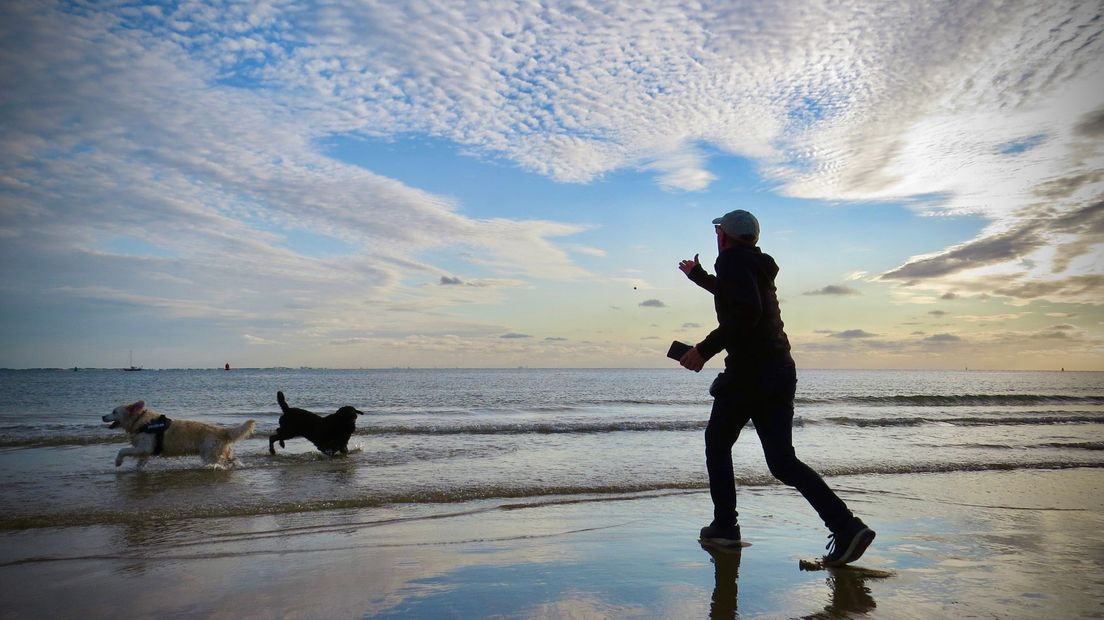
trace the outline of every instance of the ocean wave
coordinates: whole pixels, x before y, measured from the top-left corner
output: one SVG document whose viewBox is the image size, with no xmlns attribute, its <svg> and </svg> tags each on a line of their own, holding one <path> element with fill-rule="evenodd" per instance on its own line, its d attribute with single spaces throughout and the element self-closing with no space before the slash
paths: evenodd
<svg viewBox="0 0 1104 620">
<path fill-rule="evenodd" d="M 401 423 L 361 423 L 354 436 L 362 437 L 435 435 L 439 436 L 597 434 L 628 432 L 699 432 L 705 429 L 708 420 L 704 415 L 696 419 L 668 419 L 564 420 L 541 422 L 436 423 L 430 420 Z M 936 416 L 885 416 L 881 417 L 800 415 L 794 418 L 794 427 L 817 426 L 841 426 L 871 428 L 942 426 L 978 427 L 983 426 L 1042 426 L 1104 423 L 1104 412 L 1077 411 L 1069 412 L 1038 411 L 1034 412 L 1020 412 L 1013 417 L 998 411 L 987 415 L 942 417 Z M 16 449 L 119 444 L 126 443 L 126 435 L 115 431 L 90 433 L 85 429 L 75 430 L 71 428 L 44 429 L 29 427 L 26 429 L 0 429 L 0 449 Z M 271 421 L 261 424 L 250 438 L 255 441 L 264 440 L 275 431 L 276 423 Z"/>
<path fill-rule="evenodd" d="M 898 394 L 894 395 L 844 395 L 836 397 L 796 396 L 794 405 L 846 405 L 879 406 L 944 407 L 989 406 L 1000 407 L 1043 405 L 1086 406 L 1104 405 L 1104 395 L 1090 395 L 1076 396 L 1057 394 L 968 394 L 950 395 Z M 368 415 L 443 415 L 469 416 L 475 413 L 526 413 L 586 411 L 596 408 L 708 407 L 712 400 L 704 394 L 699 398 L 625 398 L 568 400 L 552 403 L 536 403 L 524 400 L 479 404 L 454 408 L 413 406 L 397 408 L 380 407 L 363 409 Z M 255 414 L 262 417 L 269 414 L 262 412 Z"/>
<path fill-rule="evenodd" d="M 1104 423 L 1104 412 L 1097 414 L 1083 412 L 1068 414 L 1049 413 L 1036 415 L 1009 416 L 1002 414 L 996 414 L 987 416 L 941 417 L 888 417 L 870 418 L 847 416 L 831 416 L 819 419 L 804 418 L 806 424 L 828 423 L 845 426 L 870 427 L 913 427 L 931 425 L 973 426 L 1036 425 L 1044 426 L 1051 425 L 1097 423 Z"/>
<path fill-rule="evenodd" d="M 166 519 L 203 518 L 225 518 L 375 508 L 394 505 L 456 504 L 481 501 L 503 501 L 501 508 L 509 509 L 554 501 L 606 501 L 619 498 L 631 499 L 633 494 L 664 492 L 705 492 L 708 488 L 706 481 L 698 479 L 665 483 L 633 483 L 602 485 L 522 486 L 452 486 L 407 493 L 365 493 L 354 497 L 276 501 L 257 496 L 230 503 L 191 503 L 153 508 L 130 506 L 124 509 L 84 509 L 42 514 L 0 514 L 0 531 L 24 530 L 51 527 L 80 527 L 96 525 L 148 526 Z M 942 463 L 861 465 L 822 469 L 821 473 L 828 477 L 859 475 L 881 475 L 1089 468 L 1104 468 L 1104 462 L 1049 461 L 1032 463 L 1016 462 Z M 737 477 L 740 487 L 758 487 L 777 486 L 781 483 L 768 474 Z M 344 523 L 338 527 L 346 529 L 352 525 Z"/>
<path fill-rule="evenodd" d="M 1050 394 L 973 394 L 951 395 L 916 395 L 887 395 L 875 396 L 851 395 L 832 398 L 799 397 L 794 400 L 798 404 L 845 404 L 928 406 L 1006 406 L 1029 405 L 1104 405 L 1104 395 L 1077 396 Z"/>
<path fill-rule="evenodd" d="M 1104 450 L 1104 442 L 1074 442 L 1070 443 L 1056 442 L 1048 442 L 1050 443 L 1038 444 L 1038 447 L 1072 449 L 1080 449 L 1094 451 L 1099 451 Z"/>
<path fill-rule="evenodd" d="M 357 429 L 357 434 L 371 435 L 479 435 L 572 434 L 596 434 L 620 432 L 654 432 L 704 430 L 707 420 L 684 420 L 598 421 L 594 422 L 568 421 L 549 423 L 499 423 L 476 425 L 374 425 Z"/>
<path fill-rule="evenodd" d="M 117 434 L 106 436 L 96 436 L 77 434 L 50 434 L 48 435 L 32 435 L 12 437 L 10 436 L 0 437 L 0 449 L 40 448 L 113 444 L 121 444 L 126 443 L 125 436 Z"/>
</svg>

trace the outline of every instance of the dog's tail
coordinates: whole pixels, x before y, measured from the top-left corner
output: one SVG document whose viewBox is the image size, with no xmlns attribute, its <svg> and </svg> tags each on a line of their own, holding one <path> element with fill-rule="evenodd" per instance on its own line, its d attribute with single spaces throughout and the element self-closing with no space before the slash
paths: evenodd
<svg viewBox="0 0 1104 620">
<path fill-rule="evenodd" d="M 277 400 L 283 412 L 286 413 L 288 412 L 290 408 L 287 403 L 283 394 L 282 391 L 278 391 L 277 396 Z"/>
<path fill-rule="evenodd" d="M 236 427 L 223 429 L 225 438 L 226 437 L 229 442 L 236 442 L 249 436 L 252 434 L 255 426 L 255 420 L 248 420 Z"/>
</svg>

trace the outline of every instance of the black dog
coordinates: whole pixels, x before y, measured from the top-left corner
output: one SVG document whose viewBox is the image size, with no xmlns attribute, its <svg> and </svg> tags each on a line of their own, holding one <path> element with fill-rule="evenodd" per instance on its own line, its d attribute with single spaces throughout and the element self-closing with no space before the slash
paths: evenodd
<svg viewBox="0 0 1104 620">
<path fill-rule="evenodd" d="M 274 443 L 279 441 L 281 448 L 285 447 L 285 440 L 301 436 L 309 440 L 323 453 L 333 457 L 336 452 L 348 453 L 347 445 L 350 437 L 355 430 L 356 419 L 362 412 L 350 406 L 343 406 L 334 413 L 324 417 L 303 409 L 289 407 L 282 392 L 278 390 L 277 399 L 283 413 L 279 420 L 279 425 L 276 434 L 270 436 L 270 454 L 276 454 Z"/>
</svg>

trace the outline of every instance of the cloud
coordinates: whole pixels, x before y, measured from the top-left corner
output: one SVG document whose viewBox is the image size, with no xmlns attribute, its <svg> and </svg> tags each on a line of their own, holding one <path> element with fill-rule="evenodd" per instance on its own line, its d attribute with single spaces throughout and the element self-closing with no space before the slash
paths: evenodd
<svg viewBox="0 0 1104 620">
<path fill-rule="evenodd" d="M 1104 286 L 1104 274 L 1088 274 L 1048 281 L 1034 281 L 1021 279 L 1017 282 L 1007 285 L 995 284 L 992 288 L 992 293 L 1017 299 L 1026 300 L 1042 298 L 1071 301 L 1081 301 L 1099 299 L 1099 292 Z"/>
<path fill-rule="evenodd" d="M 844 339 L 856 339 L 877 337 L 877 334 L 871 333 L 861 329 L 853 329 L 840 332 L 834 332 L 830 334 L 830 337 Z"/>
<path fill-rule="evenodd" d="M 500 338 L 505 339 L 525 339 L 533 337 L 523 333 L 507 333 L 501 335 Z"/>
<path fill-rule="evenodd" d="M 289 59 L 280 28 L 290 25 L 275 15 L 257 19 L 252 10 L 202 13 L 181 5 L 169 20 L 150 15 L 137 20 L 128 10 L 105 7 L 79 12 L 54 11 L 51 5 L 15 1 L 0 7 L 0 43 L 5 59 L 5 122 L 0 128 L 0 237 L 10 239 L 1 251 L 0 274 L 12 288 L 125 301 L 132 307 L 163 311 L 165 317 L 213 317 L 250 323 L 271 317 L 301 335 L 378 325 L 379 318 L 363 312 L 363 303 L 428 295 L 402 284 L 411 274 L 439 274 L 444 270 L 421 257 L 444 248 L 460 249 L 470 264 L 499 276 L 464 282 L 453 276 L 441 276 L 441 285 L 516 286 L 524 280 L 570 280 L 591 277 L 558 242 L 589 227 L 546 220 L 466 217 L 454 201 L 328 157 L 317 144 L 334 129 L 312 104 L 273 83 L 261 90 L 250 87 L 268 79 L 262 73 Z M 119 240 L 141 240 L 145 255 L 114 250 Z M 425 297 L 422 311 L 466 300 Z M 317 254 L 294 240 L 305 235 L 328 246 Z"/>
<path fill-rule="evenodd" d="M 568 341 L 568 339 L 563 337 L 547 337 L 543 340 L 548 341 L 554 341 L 559 342 L 564 341 Z"/>
<path fill-rule="evenodd" d="M 366 337 L 350 337 L 346 338 L 337 338 L 329 340 L 328 344 L 336 346 L 355 346 L 374 343 L 378 342 L 378 339 Z"/>
<path fill-rule="evenodd" d="M 637 304 L 641 307 L 652 308 L 662 308 L 667 306 L 659 299 L 649 299 Z"/>
<path fill-rule="evenodd" d="M 1045 331 L 1032 334 L 1030 337 L 1034 339 L 1053 340 L 1063 340 L 1068 339 L 1072 336 L 1066 331 L 1060 330 L 1053 330 L 1051 331 Z"/>
<path fill-rule="evenodd" d="M 963 339 L 953 334 L 945 333 L 937 334 L 924 338 L 923 341 L 927 343 L 939 344 L 948 343 L 954 343 L 961 342 Z"/>
<path fill-rule="evenodd" d="M 880 280 L 896 280 L 914 283 L 918 280 L 934 278 L 988 265 L 1008 262 L 1027 255 L 1046 242 L 1036 227 L 1024 225 L 1016 229 L 986 238 L 962 244 L 948 251 L 935 255 L 919 258 L 880 275 Z"/>
<path fill-rule="evenodd" d="M 1091 4 L 1059 3 L 902 3 L 874 13 L 859 1 L 842 2 L 828 12 L 768 3 L 579 6 L 553 2 L 541 11 L 518 5 L 463 9 L 441 0 L 415 5 L 333 2 L 323 12 L 201 11 L 182 5 L 159 19 L 128 20 L 127 26 L 172 41 L 225 79 L 260 85 L 311 113 L 312 121 L 326 133 L 374 136 L 431 135 L 513 161 L 527 169 L 566 182 L 585 182 L 623 168 L 651 171 L 661 187 L 682 191 L 703 189 L 718 177 L 708 167 L 708 154 L 717 151 L 753 158 L 770 181 L 793 196 L 834 200 L 906 199 L 921 195 L 945 195 L 946 201 L 921 208 L 983 215 L 1006 227 L 1023 217 L 1024 195 L 1059 171 L 1086 172 L 1099 154 L 1089 142 L 1104 123 L 1097 83 L 1103 74 L 1097 16 Z"/>
<path fill-rule="evenodd" d="M 1019 312 L 1017 313 L 1003 313 L 983 315 L 960 315 L 956 316 L 956 320 L 974 323 L 1005 323 L 1019 319 L 1030 315 L 1030 312 Z"/>
<path fill-rule="evenodd" d="M 1002 295 L 1019 304 L 1037 300 L 1100 305 L 1102 229 L 1104 39 L 1093 3 L 900 2 L 872 12 L 864 1 L 844 0 L 827 10 L 790 3 L 672 3 L 458 5 L 440 0 L 421 3 L 328 2 L 322 10 L 287 11 L 266 3 L 177 3 L 137 10 L 124 2 L 70 6 L 13 0 L 0 4 L 4 121 L 0 126 L 0 276 L 7 289 L 102 300 L 173 317 L 212 316 L 223 322 L 274 321 L 295 334 L 324 338 L 397 326 L 364 309 L 379 307 L 433 324 L 450 304 L 471 302 L 476 292 L 442 279 L 439 286 L 411 286 L 464 272 L 488 275 L 463 284 L 549 280 L 573 282 L 594 277 L 574 258 L 601 256 L 602 250 L 576 242 L 586 224 L 540 219 L 473 217 L 455 200 L 334 159 L 323 146 L 334 139 L 388 140 L 412 136 L 445 141 L 476 157 L 498 159 L 560 182 L 591 183 L 620 171 L 649 173 L 663 190 L 682 192 L 710 188 L 721 175 L 709 166 L 714 153 L 747 158 L 773 192 L 814 200 L 898 202 L 927 215 L 972 215 L 990 222 L 975 239 L 906 259 L 877 278 L 898 286 L 964 296 Z M 332 240 L 323 256 L 295 245 L 301 232 Z M 119 239 L 141 239 L 149 252 L 131 257 L 115 249 Z"/>
<path fill-rule="evenodd" d="M 841 285 L 828 285 L 820 289 L 801 293 L 804 295 L 818 295 L 841 296 L 860 295 L 859 291 L 847 286 Z"/>
<path fill-rule="evenodd" d="M 928 314 L 937 317 L 942 317 L 947 315 L 948 313 L 946 311 L 938 310 L 933 310 L 928 312 Z"/>
<path fill-rule="evenodd" d="M 608 254 L 606 251 L 599 248 L 575 244 L 566 244 L 565 248 L 573 252 L 599 258 L 604 257 Z"/>
<path fill-rule="evenodd" d="M 963 288 L 973 293 L 995 294 L 1022 300 L 1046 298 L 1051 300 L 1093 302 L 1087 288 L 1100 280 L 1100 273 L 1070 273 L 1071 266 L 1080 257 L 1088 257 L 1104 248 L 1104 202 L 1096 202 L 1062 214 L 1050 209 L 1039 209 L 1037 216 L 1019 222 L 1008 230 L 962 244 L 940 253 L 918 258 L 878 276 L 879 280 L 904 282 L 912 287 L 927 280 L 950 288 L 961 282 Z M 1028 269 L 995 277 L 986 276 L 983 270 L 994 266 L 1015 264 L 1016 260 Z M 1044 254 L 1043 261 L 1031 260 L 1040 253 Z"/>
<path fill-rule="evenodd" d="M 699 323 L 693 322 L 682 323 L 682 329 L 699 329 L 703 326 Z"/>
<path fill-rule="evenodd" d="M 1104 107 L 1100 107 L 1080 119 L 1078 123 L 1074 126 L 1074 132 L 1079 136 L 1094 139 L 1104 137 Z"/>
</svg>

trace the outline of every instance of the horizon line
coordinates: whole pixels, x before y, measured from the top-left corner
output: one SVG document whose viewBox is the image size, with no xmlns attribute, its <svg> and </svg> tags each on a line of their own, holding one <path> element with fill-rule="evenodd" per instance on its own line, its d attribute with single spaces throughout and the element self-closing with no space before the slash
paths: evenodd
<svg viewBox="0 0 1104 620">
<path fill-rule="evenodd" d="M 233 367 L 229 370 L 218 366 L 202 367 L 163 367 L 153 368 L 139 367 L 138 371 L 176 371 L 180 370 L 230 372 L 237 370 L 321 370 L 344 371 L 386 371 L 409 370 L 665 370 L 680 370 L 680 367 L 657 366 L 593 367 L 555 366 L 476 366 L 472 367 L 454 366 L 402 366 L 374 367 L 280 366 L 258 367 Z M 797 370 L 840 371 L 906 371 L 919 372 L 926 371 L 949 372 L 1104 372 L 1104 369 L 1037 368 L 1033 369 L 989 368 L 910 368 L 906 367 L 886 368 L 856 368 L 804 367 L 799 366 Z M 0 371 L 83 371 L 129 371 L 126 367 L 71 366 L 67 367 L 0 367 Z"/>
</svg>

